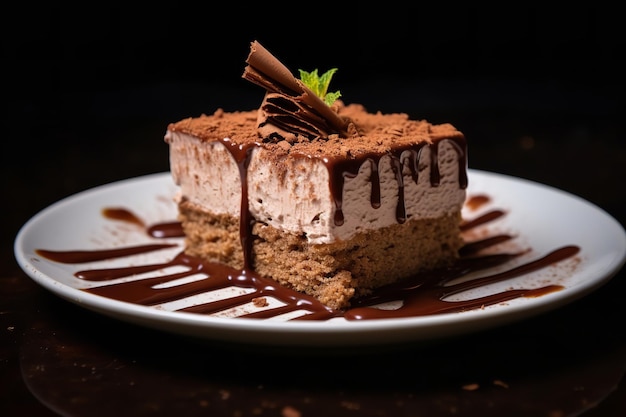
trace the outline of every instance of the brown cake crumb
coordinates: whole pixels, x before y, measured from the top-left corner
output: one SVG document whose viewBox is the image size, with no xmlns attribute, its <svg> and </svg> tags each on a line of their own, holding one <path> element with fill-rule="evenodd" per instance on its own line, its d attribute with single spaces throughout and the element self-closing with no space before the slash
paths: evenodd
<svg viewBox="0 0 626 417">
<path fill-rule="evenodd" d="M 257 297 L 252 300 L 252 303 L 257 307 L 262 308 L 260 307 L 265 307 L 269 305 L 266 298 L 264 297 Z"/>
</svg>

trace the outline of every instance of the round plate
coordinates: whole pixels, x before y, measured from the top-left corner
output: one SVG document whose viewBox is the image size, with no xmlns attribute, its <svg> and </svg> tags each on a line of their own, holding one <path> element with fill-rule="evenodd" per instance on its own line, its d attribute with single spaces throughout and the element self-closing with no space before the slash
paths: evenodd
<svg viewBox="0 0 626 417">
<path fill-rule="evenodd" d="M 76 265 L 53 262 L 38 255 L 36 249 L 63 250 L 93 250 L 151 243 L 157 241 L 132 224 L 102 216 L 105 208 L 122 207 L 138 214 L 147 225 L 176 220 L 177 209 L 173 199 L 177 189 L 169 173 L 159 173 L 121 181 L 88 190 L 62 200 L 41 211 L 21 227 L 14 244 L 15 256 L 23 270 L 37 283 L 61 297 L 88 309 L 125 321 L 169 332 L 207 339 L 255 345 L 325 347 L 377 345 L 432 340 L 481 330 L 529 317 L 564 305 L 598 288 L 616 274 L 626 261 L 626 234 L 622 225 L 600 208 L 576 196 L 548 186 L 522 179 L 470 169 L 468 195 L 489 195 L 488 207 L 502 209 L 508 214 L 491 226 L 515 235 L 518 244 L 532 248 L 529 258 L 538 257 L 562 246 L 577 245 L 580 249 L 575 265 L 555 271 L 540 271 L 507 281 L 504 287 L 555 284 L 564 286 L 562 290 L 535 297 L 523 297 L 481 309 L 428 316 L 356 321 L 337 319 L 326 321 L 283 321 L 220 317 L 167 310 L 161 306 L 149 307 L 107 298 L 82 291 L 91 284 L 73 276 L 76 271 L 92 267 L 118 267 L 166 262 L 182 250 L 182 238 L 158 239 L 158 243 L 177 243 L 175 247 L 146 254 L 136 255 L 114 260 Z M 495 289 L 488 286 L 474 291 L 473 296 L 487 295 Z M 476 210 L 465 207 L 468 216 L 477 214 Z"/>
</svg>

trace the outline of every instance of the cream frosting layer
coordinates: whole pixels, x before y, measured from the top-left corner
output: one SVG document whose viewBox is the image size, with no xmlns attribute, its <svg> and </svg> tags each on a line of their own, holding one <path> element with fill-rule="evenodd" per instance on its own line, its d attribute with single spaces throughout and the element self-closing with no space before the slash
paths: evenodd
<svg viewBox="0 0 626 417">
<path fill-rule="evenodd" d="M 378 158 L 365 158 L 356 173 L 343 173 L 343 188 L 339 202 L 332 190 L 333 179 L 327 162 L 323 158 L 292 154 L 280 159 L 280 171 L 276 167 L 276 155 L 268 148 L 261 146 L 252 147 L 246 174 L 249 211 L 256 221 L 268 224 L 275 228 L 302 235 L 312 244 L 320 244 L 349 239 L 359 232 L 381 228 L 406 220 L 438 217 L 458 212 L 466 197 L 465 189 L 458 180 L 466 173 L 458 171 L 464 167 L 459 161 L 462 156 L 454 140 L 442 139 L 435 145 L 422 146 L 417 157 L 409 155 L 415 149 L 406 149 L 398 159 L 391 154 L 384 154 Z M 178 198 L 184 198 L 206 211 L 240 217 L 242 197 L 242 179 L 239 165 L 222 140 L 204 140 L 183 131 L 168 129 L 164 139 L 170 144 L 170 167 L 174 180 L 180 187 Z M 394 167 L 398 160 L 402 161 L 402 178 L 397 177 Z M 438 169 L 438 184 L 431 184 L 431 169 Z M 336 222 L 338 210 L 342 214 L 343 222 Z M 379 199 L 375 191 L 379 187 Z"/>
</svg>

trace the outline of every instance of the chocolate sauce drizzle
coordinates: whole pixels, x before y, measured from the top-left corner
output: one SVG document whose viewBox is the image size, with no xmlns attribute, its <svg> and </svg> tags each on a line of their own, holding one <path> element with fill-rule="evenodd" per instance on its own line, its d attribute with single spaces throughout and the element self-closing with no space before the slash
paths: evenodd
<svg viewBox="0 0 626 417">
<path fill-rule="evenodd" d="M 301 316 L 291 317 L 287 320 L 328 320 L 335 317 L 343 317 L 347 320 L 362 320 L 421 316 L 465 311 L 482 308 L 522 297 L 536 297 L 563 289 L 561 285 L 551 284 L 536 288 L 516 288 L 480 297 L 451 301 L 449 297 L 462 292 L 522 276 L 552 266 L 577 255 L 581 249 L 573 245 L 561 247 L 532 260 L 513 266 L 513 261 L 530 251 L 481 253 L 515 237 L 507 234 L 494 234 L 479 240 L 466 242 L 461 251 L 461 259 L 451 267 L 416 275 L 395 284 L 379 288 L 368 296 L 354 300 L 352 307 L 343 311 L 333 310 L 311 297 L 281 286 L 272 280 L 260 276 L 250 269 L 241 270 L 217 263 L 208 262 L 186 255 L 182 250 L 173 258 L 161 263 L 115 268 L 81 270 L 75 273 L 76 278 L 103 284 L 83 290 L 104 297 L 147 306 L 154 306 L 215 290 L 231 287 L 253 290 L 242 295 L 205 302 L 176 310 L 195 314 L 212 314 L 246 305 L 264 297 L 271 297 L 280 301 L 280 306 L 246 308 L 247 312 L 236 317 L 267 319 L 289 313 L 302 312 Z M 87 251 L 59 251 L 39 249 L 36 254 L 55 262 L 74 264 L 117 258 L 156 251 L 178 245 L 177 243 L 156 243 L 118 248 Z M 145 226 L 133 212 L 121 208 L 102 210 L 103 215 L 115 221 L 124 221 L 143 228 L 154 239 L 183 236 L 182 227 L 176 222 L 166 222 Z M 462 229 L 467 232 L 484 226 L 506 215 L 505 211 L 493 209 L 473 219 L 463 220 Z M 198 274 L 206 278 L 182 284 L 167 286 L 163 284 Z M 468 198 L 466 206 L 488 203 L 488 197 L 482 195 Z M 185 266 L 185 271 L 162 275 L 156 273 L 172 266 Z M 390 301 L 400 301 L 400 307 L 396 309 L 380 309 L 375 306 Z M 132 277 L 136 274 L 147 274 L 147 277 L 125 282 L 106 282 L 125 277 Z M 480 272 L 480 277 L 467 280 L 459 279 Z M 497 272 L 490 271 L 497 266 Z"/>
</svg>

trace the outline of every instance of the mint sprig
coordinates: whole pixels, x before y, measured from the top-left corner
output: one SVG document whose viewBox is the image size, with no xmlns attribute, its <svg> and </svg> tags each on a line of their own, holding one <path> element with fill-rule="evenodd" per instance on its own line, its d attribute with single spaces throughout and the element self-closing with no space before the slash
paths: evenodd
<svg viewBox="0 0 626 417">
<path fill-rule="evenodd" d="M 327 71 L 319 77 L 317 68 L 310 72 L 305 71 L 300 69 L 299 72 L 301 81 L 322 100 L 323 100 L 326 105 L 331 106 L 341 95 L 340 91 L 328 92 L 328 87 L 333 76 L 337 69 L 336 67 Z"/>
</svg>

